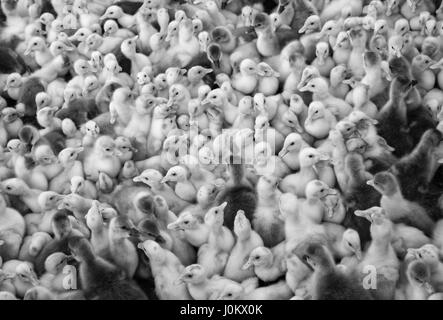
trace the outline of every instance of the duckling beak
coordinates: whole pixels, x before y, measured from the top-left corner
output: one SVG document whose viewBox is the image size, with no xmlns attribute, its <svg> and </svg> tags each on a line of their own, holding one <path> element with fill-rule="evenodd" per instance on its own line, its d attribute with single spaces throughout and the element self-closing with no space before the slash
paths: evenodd
<svg viewBox="0 0 443 320">
<path fill-rule="evenodd" d="M 169 178 L 170 177 L 164 177 L 161 181 L 161 183 L 165 183 L 170 181 Z"/>
<path fill-rule="evenodd" d="M 175 223 L 171 223 L 167 225 L 167 229 L 170 230 L 180 230 L 179 223 L 177 222 L 173 222 Z"/>
<path fill-rule="evenodd" d="M 249 259 L 242 267 L 241 269 L 244 270 L 248 270 L 252 265 L 252 261 Z"/>
<path fill-rule="evenodd" d="M 27 48 L 26 49 L 23 54 L 25 55 L 29 55 L 31 52 L 31 48 L 29 47 Z"/>
<path fill-rule="evenodd" d="M 305 24 L 303 27 L 299 29 L 298 33 L 300 33 L 301 34 L 305 32 L 307 28 L 306 28 Z"/>
<path fill-rule="evenodd" d="M 370 186 L 375 187 L 375 184 L 373 179 L 369 180 L 365 183 Z"/>
<path fill-rule="evenodd" d="M 279 157 L 282 158 L 286 155 L 287 155 L 289 151 L 285 148 L 283 148 L 278 154 Z"/>
<path fill-rule="evenodd" d="M 362 259 L 362 254 L 361 249 L 356 249 L 354 252 L 357 259 L 357 260 L 361 261 Z"/>
<path fill-rule="evenodd" d="M 108 16 L 106 13 L 104 14 L 100 17 L 99 16 L 99 21 L 102 21 L 108 18 Z"/>
<path fill-rule="evenodd" d="M 304 92 L 308 91 L 308 87 L 307 84 L 303 86 L 301 86 L 301 88 L 299 83 L 298 89 L 300 92 Z"/>
<path fill-rule="evenodd" d="M 177 286 L 181 285 L 185 283 L 183 279 L 183 275 L 179 276 L 173 283 L 173 285 Z"/>
<path fill-rule="evenodd" d="M 442 69 L 442 64 L 439 62 L 437 62 L 433 64 L 428 68 L 433 69 Z"/>
<path fill-rule="evenodd" d="M 137 176 L 133 178 L 133 182 L 142 182 L 142 177 L 141 176 Z"/>
</svg>

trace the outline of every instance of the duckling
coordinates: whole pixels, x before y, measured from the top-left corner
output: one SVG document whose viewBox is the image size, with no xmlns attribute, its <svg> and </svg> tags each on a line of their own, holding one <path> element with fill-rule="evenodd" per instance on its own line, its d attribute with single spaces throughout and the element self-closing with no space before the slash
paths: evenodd
<svg viewBox="0 0 443 320">
<path fill-rule="evenodd" d="M 426 55 L 420 54 L 413 58 L 411 63 L 412 71 L 413 76 L 418 82 L 417 86 L 427 91 L 431 90 L 435 85 L 435 75 L 433 71 L 429 68 L 436 63 Z"/>
<path fill-rule="evenodd" d="M 60 202 L 63 198 L 63 196 L 52 191 L 43 191 L 38 197 L 38 202 L 41 208 L 41 211 L 37 213 L 32 213 L 27 215 L 25 220 L 27 224 L 28 234 L 32 234 L 32 230 L 35 226 L 35 231 L 44 232 L 51 234 L 53 233 L 51 223 L 53 216 L 57 211 L 57 208 Z"/>
<path fill-rule="evenodd" d="M 304 125 L 305 131 L 312 136 L 317 139 L 322 139 L 327 137 L 331 128 L 335 127 L 337 120 L 332 112 L 325 106 L 323 102 L 319 101 L 313 101 L 309 106 L 308 111 L 308 115 L 305 121 Z"/>
<path fill-rule="evenodd" d="M 329 51 L 329 47 L 328 43 L 324 42 L 318 42 L 316 45 L 316 58 L 312 61 L 312 65 L 316 67 L 319 71 L 321 76 L 325 77 L 329 76 L 331 70 L 335 65 L 334 61 L 331 56 L 330 58 Z"/>
<path fill-rule="evenodd" d="M 13 139 L 18 138 L 18 134 L 21 129 L 23 126 L 23 122 L 21 118 L 20 119 L 20 114 L 15 108 L 7 107 L 2 109 L 0 115 L 2 118 L 4 125 L 6 131 L 8 136 L 8 139 Z"/>
<path fill-rule="evenodd" d="M 299 90 L 303 92 L 308 91 L 313 92 L 315 96 L 314 100 L 322 102 L 325 107 L 331 111 L 333 115 L 337 116 L 337 118 L 341 120 L 345 117 L 352 111 L 352 107 L 346 102 L 333 96 L 329 91 L 329 87 L 327 82 L 323 79 L 318 77 L 311 80 L 303 87 Z"/>
<path fill-rule="evenodd" d="M 0 242 L 2 243 L 0 246 L 0 255 L 3 259 L 5 261 L 18 258 L 21 243 L 25 234 L 25 221 L 23 218 L 15 209 L 7 207 L 6 202 L 3 196 L 0 196 L 0 212 L 1 210 L 0 221 L 1 226 L 0 229 Z"/>
<path fill-rule="evenodd" d="M 273 70 L 271 66 L 264 62 L 260 62 L 257 66 L 257 74 L 259 78 L 257 89 L 257 91 L 262 93 L 266 96 L 271 96 L 277 93 L 279 86 L 279 80 L 280 74 Z"/>
<path fill-rule="evenodd" d="M 58 156 L 59 161 L 63 167 L 63 169 L 56 177 L 52 178 L 49 186 L 49 190 L 56 191 L 60 193 L 65 194 L 69 192 L 69 185 L 70 179 L 74 176 L 79 176 L 83 177 L 83 167 L 81 162 L 77 160 L 79 154 L 84 150 L 83 146 L 78 148 L 67 148 L 61 151 Z"/>
<path fill-rule="evenodd" d="M 141 53 L 136 53 L 136 42 L 139 36 L 135 36 L 135 37 L 124 40 L 121 44 L 121 51 L 125 57 L 131 60 L 131 76 L 136 78 L 137 73 L 143 70 L 144 67 L 149 66 L 153 66 L 148 56 Z"/>
<path fill-rule="evenodd" d="M 239 282 L 251 277 L 255 274 L 252 270 L 242 270 L 243 265 L 245 264 L 250 254 L 255 248 L 263 246 L 263 242 L 260 236 L 255 231 L 251 229 L 251 224 L 242 210 L 239 210 L 234 221 L 234 232 L 237 237 L 236 243 L 231 252 L 224 271 L 224 276 L 235 281 Z"/>
<path fill-rule="evenodd" d="M 138 247 L 146 254 L 149 259 L 156 287 L 156 293 L 159 298 L 168 300 L 173 299 L 187 300 L 191 298 L 185 284 L 177 284 L 176 280 L 183 271 L 184 267 L 176 256 L 168 250 L 164 249 L 157 243 L 151 240 L 147 240 L 144 242 L 139 244 Z"/>
<path fill-rule="evenodd" d="M 209 227 L 208 242 L 204 244 L 199 248 L 198 252 L 197 263 L 203 265 L 207 271 L 209 276 L 222 273 L 228 260 L 229 254 L 234 245 L 234 238 L 230 230 L 223 226 L 223 211 L 227 204 L 226 202 L 221 205 L 210 209 L 205 216 L 205 222 Z M 218 262 L 214 266 L 214 261 Z"/>
<path fill-rule="evenodd" d="M 300 197 L 305 196 L 305 192 L 306 186 L 310 181 L 316 179 L 317 175 L 314 165 L 320 161 L 326 160 L 330 157 L 321 153 L 317 150 L 313 148 L 308 147 L 301 150 L 299 154 L 300 167 L 300 171 L 297 173 L 291 174 L 287 176 L 281 181 L 279 185 L 280 189 L 284 192 L 291 192 Z"/>
<path fill-rule="evenodd" d="M 365 51 L 367 38 L 367 34 L 365 30 L 357 30 L 353 29 L 348 33 L 352 49 L 351 53 L 349 57 L 348 66 L 352 72 L 354 77 L 358 80 L 362 79 L 365 73 L 363 65 L 364 67 L 363 55 Z"/>
<path fill-rule="evenodd" d="M 38 197 L 42 191 L 37 189 L 31 189 L 22 179 L 16 178 L 11 178 L 1 182 L 1 187 L 3 191 L 7 194 L 17 196 L 21 199 L 32 212 L 40 212 L 41 210 L 40 206 L 38 202 Z"/>
<path fill-rule="evenodd" d="M 256 88 L 258 84 L 257 71 L 257 66 L 255 62 L 251 59 L 244 59 L 240 64 L 240 72 L 233 75 L 232 80 L 232 87 L 236 90 L 246 95 L 250 95 Z"/>
<path fill-rule="evenodd" d="M 254 133 L 254 138 L 256 143 L 265 142 L 269 145 L 272 154 L 278 153 L 282 148 L 284 142 L 284 138 L 282 134 L 270 126 L 269 121 L 267 116 L 262 115 L 258 115 L 255 120 Z"/>
<path fill-rule="evenodd" d="M 126 279 L 122 278 L 121 270 L 116 267 L 112 264 L 101 258 L 96 256 L 91 245 L 88 240 L 82 237 L 72 237 L 69 242 L 69 247 L 75 259 L 80 262 L 79 269 L 79 276 L 82 289 L 88 299 L 103 300 L 129 300 L 133 299 L 140 300 L 147 300 L 146 296 L 136 283 Z"/>
<path fill-rule="evenodd" d="M 171 181 L 176 182 L 175 189 L 175 193 L 181 198 L 186 201 L 191 202 L 195 202 L 196 198 L 196 194 L 197 192 L 194 186 L 188 179 L 188 172 L 184 167 L 180 166 L 175 166 L 170 168 L 165 176 L 162 180 L 162 184 Z"/>
<path fill-rule="evenodd" d="M 35 286 L 40 284 L 37 276 L 34 270 L 32 263 L 28 262 L 24 262 L 17 260 L 10 260 L 5 262 L 2 267 L 4 272 L 10 273 L 16 276 L 12 279 L 12 283 L 15 288 L 15 295 L 20 298 L 24 297 L 26 291 Z"/>
<path fill-rule="evenodd" d="M 303 139 L 301 135 L 297 133 L 291 133 L 286 136 L 284 144 L 281 150 L 278 155 L 289 168 L 294 171 L 299 170 L 300 166 L 299 158 L 299 154 L 302 149 L 309 146 Z"/>
<path fill-rule="evenodd" d="M 163 177 L 161 173 L 154 169 L 146 169 L 138 176 L 132 179 L 135 182 L 142 182 L 147 185 L 148 185 L 151 190 L 165 198 L 169 206 L 173 212 L 181 212 L 190 203 L 182 199 L 176 195 L 173 189 L 166 184 L 162 182 Z"/>
<path fill-rule="evenodd" d="M 330 251 L 323 245 L 317 242 L 305 242 L 297 248 L 295 252 L 300 259 L 305 262 L 308 266 L 314 270 L 312 286 L 312 296 L 314 300 L 333 300 L 337 299 L 344 300 L 350 299 L 354 300 L 357 299 L 362 300 L 371 299 L 371 297 L 367 290 L 365 290 L 358 279 L 356 279 L 355 275 L 346 274 L 339 270 L 335 265 Z"/>
<path fill-rule="evenodd" d="M 363 112 L 370 117 L 373 118 L 377 117 L 378 111 L 377 107 L 370 99 L 370 94 L 371 86 L 361 81 L 362 82 L 355 82 L 350 85 L 353 89 L 350 94 L 354 110 Z"/>
<path fill-rule="evenodd" d="M 109 228 L 109 251 L 113 261 L 117 266 L 124 270 L 128 278 L 132 278 L 134 275 L 138 265 L 139 261 L 137 250 L 133 243 L 129 239 L 129 231 L 133 223 L 126 217 L 115 217 L 110 221 Z"/>
<path fill-rule="evenodd" d="M 238 110 L 237 106 L 232 105 L 228 100 L 225 92 L 220 87 L 209 92 L 206 97 L 201 103 L 203 105 L 210 103 L 222 111 L 224 115 L 224 119 L 230 124 L 233 124 L 238 114 Z"/>
<path fill-rule="evenodd" d="M 337 65 L 331 69 L 329 77 L 330 79 L 330 85 L 329 90 L 332 95 L 340 99 L 344 99 L 346 95 L 349 91 L 350 90 L 348 85 L 344 83 L 344 80 L 348 78 L 349 74 L 349 72 L 344 64 L 339 64 Z"/>
<path fill-rule="evenodd" d="M 112 5 L 108 7 L 104 13 L 100 18 L 101 22 L 102 21 L 106 19 L 116 19 L 121 26 L 127 29 L 129 29 L 133 28 L 136 24 L 136 17 L 125 13 L 121 7 L 114 5 Z"/>
<path fill-rule="evenodd" d="M 104 36 L 118 37 L 121 38 L 125 39 L 134 37 L 134 33 L 131 31 L 125 28 L 120 28 L 115 20 L 109 19 L 104 22 L 103 26 Z"/>
<path fill-rule="evenodd" d="M 277 279 L 284 274 L 286 270 L 286 266 L 284 256 L 284 246 L 278 245 L 269 250 L 267 247 L 259 246 L 252 250 L 246 262 L 242 267 L 243 270 L 246 270 L 252 267 L 256 276 L 263 281 L 267 282 L 271 282 Z"/>
<path fill-rule="evenodd" d="M 95 142 L 93 150 L 89 154 L 85 155 L 84 166 L 85 177 L 93 181 L 97 181 L 99 172 L 101 172 L 106 174 L 113 178 L 117 177 L 117 176 L 120 171 L 121 167 L 121 163 L 119 159 L 115 154 L 115 142 L 111 137 L 107 136 L 101 136 Z"/>
<path fill-rule="evenodd" d="M 424 233 L 429 235 L 432 231 L 434 224 L 423 207 L 416 203 L 404 199 L 397 180 L 392 173 L 386 172 L 379 172 L 374 177 L 374 179 L 368 181 L 367 184 L 373 187 L 383 195 L 380 202 L 381 207 L 385 210 L 387 217 L 393 221 L 403 221 L 423 231 Z"/>
<path fill-rule="evenodd" d="M 195 216 L 189 212 L 185 211 L 179 216 L 177 220 L 172 223 L 168 224 L 167 227 L 170 230 L 183 230 L 184 236 L 187 242 L 196 247 L 200 247 L 208 241 L 209 233 L 209 227 Z"/>
<path fill-rule="evenodd" d="M 64 279 L 66 278 L 66 274 L 63 270 L 68 264 L 69 257 L 65 254 L 60 252 L 56 252 L 47 257 L 45 264 L 45 268 L 46 272 L 40 278 L 40 284 L 53 292 L 66 292 L 67 290 L 64 285 Z"/>
<path fill-rule="evenodd" d="M 429 267 L 423 262 L 419 260 L 414 260 L 409 263 L 407 267 L 406 274 L 407 279 L 408 283 L 404 289 L 402 293 L 407 300 L 427 300 L 428 298 L 434 291 L 430 281 L 431 279 L 431 273 Z"/>
<path fill-rule="evenodd" d="M 336 64 L 343 64 L 347 65 L 351 54 L 352 49 L 349 35 L 344 31 L 340 31 L 337 35 L 336 41 L 334 45 L 332 46 L 333 52 L 332 57 Z"/>
<path fill-rule="evenodd" d="M 46 44 L 44 39 L 40 37 L 33 37 L 29 42 L 25 51 L 24 54 L 27 55 L 34 53 L 34 58 L 36 63 L 41 67 L 45 66 L 48 62 L 52 60 L 54 57 L 50 52 L 48 47 Z"/>
<path fill-rule="evenodd" d="M 399 277 L 399 262 L 392 245 L 391 244 L 393 236 L 393 223 L 386 217 L 384 215 L 382 211 L 378 209 L 374 210 L 369 209 L 365 211 L 355 211 L 354 214 L 361 217 L 364 217 L 371 222 L 370 231 L 372 239 L 371 243 L 365 254 L 363 259 L 360 264 L 360 268 L 365 268 L 365 266 L 370 265 L 375 267 L 377 271 L 377 286 L 375 290 L 371 292 L 375 298 L 384 299 L 392 299 L 395 293 L 395 285 Z"/>
<path fill-rule="evenodd" d="M 22 76 L 18 73 L 12 73 L 7 76 L 7 77 L 5 85 L 3 90 L 6 91 L 8 95 L 11 99 L 16 100 L 18 99 L 21 86 L 23 84 L 23 80 Z"/>
<path fill-rule="evenodd" d="M 279 218 L 280 214 L 278 206 L 279 198 L 281 194 L 277 187 L 280 181 L 279 178 L 268 175 L 269 176 L 261 176 L 257 184 L 257 191 L 258 199 L 256 211 L 254 213 L 254 218 L 252 222 L 254 228 L 262 238 L 266 246 L 273 246 L 284 240 L 284 222 Z"/>
<path fill-rule="evenodd" d="M 25 237 L 21 246 L 19 254 L 19 260 L 24 261 L 28 261 L 33 263 L 35 258 L 52 238 L 48 233 L 44 232 L 36 232 L 31 235 Z"/>
</svg>

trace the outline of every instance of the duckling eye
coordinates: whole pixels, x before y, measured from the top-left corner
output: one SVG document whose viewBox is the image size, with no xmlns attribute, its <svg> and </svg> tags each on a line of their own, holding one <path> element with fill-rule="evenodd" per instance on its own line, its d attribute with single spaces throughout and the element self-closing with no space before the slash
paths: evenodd
<svg viewBox="0 0 443 320">
<path fill-rule="evenodd" d="M 55 198 L 52 196 L 48 198 L 49 200 L 50 201 L 51 201 Z"/>
<path fill-rule="evenodd" d="M 307 157 L 312 158 L 313 158 L 313 155 L 312 154 Z"/>
<path fill-rule="evenodd" d="M 13 189 L 9 186 L 7 186 L 6 188 L 7 190 L 11 190 Z"/>
<path fill-rule="evenodd" d="M 173 174 L 172 172 L 172 176 L 176 176 L 176 175 L 175 171 Z"/>
<path fill-rule="evenodd" d="M 189 221 L 185 221 L 184 223 L 185 225 L 189 224 Z"/>
<path fill-rule="evenodd" d="M 291 142 L 290 145 L 295 145 L 295 142 Z M 292 119 L 290 122 L 292 123 Z"/>
</svg>

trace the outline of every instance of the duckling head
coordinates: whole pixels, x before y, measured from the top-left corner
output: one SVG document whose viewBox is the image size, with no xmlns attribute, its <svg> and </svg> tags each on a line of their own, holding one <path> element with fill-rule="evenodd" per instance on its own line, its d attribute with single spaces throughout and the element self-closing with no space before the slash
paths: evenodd
<svg viewBox="0 0 443 320">
<path fill-rule="evenodd" d="M 12 123 L 20 119 L 20 113 L 14 108 L 10 107 L 6 107 L 2 109 L 1 110 L 1 116 L 2 120 L 6 123 Z"/>
<path fill-rule="evenodd" d="M 151 261 L 160 262 L 164 261 L 165 260 L 165 256 L 164 251 L 160 245 L 160 244 L 155 241 L 151 240 L 147 240 L 143 242 L 138 244 L 137 247 L 142 250 L 145 254 Z"/>
<path fill-rule="evenodd" d="M 178 37 L 179 31 L 179 22 L 175 20 L 173 21 L 172 21 L 168 24 L 167 33 L 165 40 L 167 42 L 169 42 L 174 38 Z"/>
<path fill-rule="evenodd" d="M 233 36 L 231 31 L 227 28 L 223 26 L 217 26 L 217 27 L 211 30 L 210 34 L 213 41 L 214 42 L 220 45 L 227 44 L 232 41 Z"/>
<path fill-rule="evenodd" d="M 9 152 L 10 152 L 18 154 L 24 154 L 26 151 L 26 147 L 25 143 L 24 143 L 18 139 L 12 139 L 9 141 L 8 142 L 6 147 Z"/>
<path fill-rule="evenodd" d="M 39 22 L 46 26 L 49 26 L 55 19 L 54 15 L 51 13 L 47 12 L 40 14 Z"/>
<path fill-rule="evenodd" d="M 402 51 L 404 47 L 405 43 L 403 36 L 395 35 L 391 37 L 390 37 L 388 41 L 388 46 L 389 54 L 392 56 L 397 57 L 401 57 L 403 56 Z"/>
<path fill-rule="evenodd" d="M 243 21 L 246 26 L 251 26 L 253 23 L 253 21 L 255 13 L 254 9 L 252 7 L 247 5 L 248 6 L 244 6 L 241 11 L 241 17 Z"/>
<path fill-rule="evenodd" d="M 199 42 L 200 50 L 200 51 L 205 52 L 206 52 L 209 45 L 211 41 L 210 34 L 206 31 L 203 31 L 199 32 L 197 37 Z"/>
<path fill-rule="evenodd" d="M 344 247 L 345 248 L 350 252 L 352 252 L 356 256 L 358 260 L 362 260 L 362 255 L 360 237 L 358 233 L 358 232 L 353 229 L 347 229 L 343 234 L 342 239 L 342 243 Z"/>
<path fill-rule="evenodd" d="M 424 288 L 430 295 L 435 292 L 431 284 L 431 272 L 429 266 L 424 262 L 420 260 L 413 260 L 408 266 L 406 272 L 407 277 L 411 285 Z"/>
<path fill-rule="evenodd" d="M 75 61 L 73 67 L 76 74 L 81 75 L 85 75 L 91 71 L 90 68 L 90 66 L 87 60 L 83 59 L 79 59 Z"/>
<path fill-rule="evenodd" d="M 274 258 L 273 255 L 272 251 L 268 248 L 262 246 L 256 248 L 252 250 L 246 263 L 242 266 L 242 270 L 246 270 L 253 266 L 256 267 L 266 266 L 271 264 Z"/>
<path fill-rule="evenodd" d="M 54 234 L 57 238 L 62 238 L 66 237 L 71 233 L 72 229 L 72 225 L 68 215 L 71 211 L 64 209 L 60 209 L 53 215 L 52 219 L 51 224 Z M 62 200 L 65 201 L 66 197 Z"/>
<path fill-rule="evenodd" d="M 100 35 L 96 33 L 91 33 L 93 34 L 88 35 L 84 42 L 85 42 L 86 46 L 92 51 L 95 51 L 103 42 L 103 37 Z"/>
<path fill-rule="evenodd" d="M 282 150 L 280 151 L 278 155 L 279 157 L 283 157 L 287 154 L 294 151 L 299 151 L 303 145 L 303 139 L 301 135 L 297 133 L 293 132 L 286 136 Z"/>
<path fill-rule="evenodd" d="M 56 209 L 63 198 L 63 196 L 55 192 L 51 191 L 43 191 L 38 197 L 38 203 L 43 211 L 47 211 L 49 210 Z"/>
<path fill-rule="evenodd" d="M 89 94 L 100 87 L 100 83 L 98 79 L 95 75 L 88 75 L 84 80 L 82 95 L 87 98 Z"/>
<path fill-rule="evenodd" d="M 100 133 L 100 129 L 96 122 L 89 120 L 89 121 L 85 123 L 84 128 L 85 134 L 86 134 L 93 137 L 98 137 L 99 133 Z"/>
<path fill-rule="evenodd" d="M 128 217 L 123 216 L 119 216 L 111 219 L 109 227 L 109 231 L 112 235 L 113 237 L 121 239 L 128 238 L 131 236 L 131 229 L 135 228 L 135 227 L 132 222 Z"/>
<path fill-rule="evenodd" d="M 15 270 L 16 276 L 21 281 L 31 284 L 35 286 L 39 285 L 40 283 L 31 263 L 27 262 L 23 262 L 19 264 L 18 264 Z"/>
<path fill-rule="evenodd" d="M 311 79 L 307 82 L 305 86 L 304 86 L 298 89 L 302 92 L 303 92 L 307 91 L 315 93 L 320 93 L 327 92 L 328 90 L 328 84 L 325 79 L 323 79 L 319 77 Z M 319 101 L 314 101 L 317 102 Z"/>
<path fill-rule="evenodd" d="M 244 211 L 242 210 L 238 210 L 234 220 L 234 232 L 238 239 L 241 239 L 249 237 L 251 230 L 251 224 L 249 220 L 246 216 Z"/>
<path fill-rule="evenodd" d="M 345 139 L 349 139 L 350 138 L 356 133 L 357 129 L 355 123 L 349 120 L 345 119 L 344 119 L 342 120 L 341 120 L 337 123 L 335 128 L 338 130 Z"/>
<path fill-rule="evenodd" d="M 333 189 L 329 188 L 329 187 L 325 182 L 316 179 L 309 182 L 306 186 L 305 192 L 306 198 L 307 199 L 321 199 L 329 195 L 334 195 L 338 193 Z"/>
<path fill-rule="evenodd" d="M 325 246 L 322 242 L 318 241 L 313 241 L 309 239 L 305 241 L 300 244 L 294 249 L 294 253 L 307 265 L 314 270 L 317 270 L 327 268 L 332 268 L 335 264 L 331 253 Z"/>
<path fill-rule="evenodd" d="M 257 131 L 261 130 L 265 130 L 269 128 L 270 126 L 268 117 L 265 115 L 258 115 L 255 120 L 254 130 L 255 130 L 257 134 Z"/>
<path fill-rule="evenodd" d="M 175 84 L 181 80 L 186 75 L 187 71 L 186 69 L 182 69 L 175 67 L 171 67 L 167 69 L 166 70 L 165 72 L 167 84 L 170 86 L 174 85 Z"/>
<path fill-rule="evenodd" d="M 242 285 L 233 281 L 228 283 L 223 287 L 223 289 L 217 295 L 217 300 L 240 300 L 241 298 L 244 294 L 244 289 Z"/>
<path fill-rule="evenodd" d="M 343 31 L 340 31 L 337 36 L 335 46 L 334 44 L 333 50 L 335 51 L 340 48 L 348 48 L 350 45 L 350 38 L 347 32 Z"/>
<path fill-rule="evenodd" d="M 19 73 L 12 73 L 7 76 L 6 83 L 4 89 L 6 91 L 10 88 L 20 88 L 23 82 L 22 77 Z"/>
<path fill-rule="evenodd" d="M 349 69 L 343 64 L 339 64 L 332 68 L 330 72 L 330 80 L 331 86 L 336 86 L 342 83 L 343 83 L 343 81 L 351 76 L 351 73 Z"/>
<path fill-rule="evenodd" d="M 138 150 L 133 147 L 129 138 L 123 136 L 119 136 L 114 140 L 117 153 L 119 157 L 122 161 L 128 161 L 133 158 L 133 154 Z"/>
<path fill-rule="evenodd" d="M 184 211 L 175 222 L 168 224 L 167 228 L 170 230 L 191 230 L 197 227 L 201 223 L 198 218 L 191 213 L 187 211 Z"/>
<path fill-rule="evenodd" d="M 325 42 L 318 42 L 316 46 L 316 56 L 320 64 L 324 64 L 327 57 L 329 57 L 329 44 Z"/>
<path fill-rule="evenodd" d="M 190 22 L 192 22 L 192 26 L 193 34 L 194 36 L 198 36 L 201 31 L 202 33 L 203 29 L 203 21 L 201 19 L 195 18 Z"/>
<path fill-rule="evenodd" d="M 66 52 L 75 50 L 75 48 L 73 45 L 69 45 L 65 43 L 60 40 L 56 40 L 52 42 L 49 47 L 49 50 L 54 57 L 62 54 Z"/>
<path fill-rule="evenodd" d="M 83 27 L 76 30 L 76 31 L 73 35 L 68 38 L 71 41 L 78 41 L 82 42 L 86 40 L 86 38 L 93 32 L 88 28 Z"/>
<path fill-rule="evenodd" d="M 200 81 L 202 79 L 208 74 L 212 72 L 213 72 L 213 70 L 209 68 L 205 68 L 201 66 L 195 66 L 191 68 L 190 68 L 187 73 L 187 76 L 190 82 L 193 83 Z"/>
<path fill-rule="evenodd" d="M 421 49 L 422 53 L 422 54 L 426 55 L 430 57 L 436 55 L 441 49 L 440 43 L 436 37 L 427 37 L 423 40 L 422 45 Z"/>
<path fill-rule="evenodd" d="M 94 145 L 94 150 L 96 154 L 102 157 L 112 157 L 116 155 L 116 151 L 115 144 L 114 140 L 109 136 L 100 136 L 96 141 Z"/>
<path fill-rule="evenodd" d="M 207 51 L 206 49 L 208 59 L 218 68 L 220 68 L 220 65 L 222 57 L 222 50 L 219 44 L 215 43 L 210 43 L 207 47 Z"/>
<path fill-rule="evenodd" d="M 325 106 L 324 105 L 321 101 L 314 101 L 312 102 L 311 102 L 308 108 L 308 115 L 305 121 L 305 125 L 314 121 L 318 119 L 324 118 L 326 110 Z"/>
<path fill-rule="evenodd" d="M 398 183 L 395 177 L 392 173 L 386 171 L 384 172 L 380 172 L 376 174 L 372 180 L 367 180 L 367 184 L 371 186 L 383 195 L 390 196 L 394 194 L 399 191 L 399 188 Z"/>
<path fill-rule="evenodd" d="M 178 284 L 183 283 L 190 283 L 195 284 L 199 283 L 203 281 L 207 278 L 207 273 L 205 269 L 202 265 L 197 264 L 193 264 L 188 266 L 183 270 L 183 271 L 179 277 L 179 278 L 174 282 Z"/>
<path fill-rule="evenodd" d="M 119 29 L 118 25 L 116 21 L 112 19 L 108 19 L 110 20 L 106 20 L 103 26 L 104 36 L 114 35 L 113 34 Z"/>
<path fill-rule="evenodd" d="M 267 193 L 271 193 L 275 191 L 277 188 L 281 180 L 280 178 L 275 176 L 269 175 L 264 175 L 259 178 L 257 185 L 257 190 L 260 191 Z"/>
<path fill-rule="evenodd" d="M 51 148 L 50 146 L 46 145 L 41 145 L 36 148 L 34 152 L 34 157 L 36 162 L 43 165 L 49 165 L 54 163 L 58 160 Z"/>
<path fill-rule="evenodd" d="M 397 77 L 392 80 L 390 88 L 390 98 L 393 99 L 397 99 L 406 97 L 410 90 L 417 84 L 417 80 L 411 80 L 400 77 Z"/>
<path fill-rule="evenodd" d="M 440 263 L 439 254 L 439 249 L 433 244 L 425 244 L 417 250 L 416 249 L 415 254 L 416 258 L 424 262 L 428 265 L 431 266 L 435 266 L 435 265 Z"/>
<path fill-rule="evenodd" d="M 115 5 L 111 5 L 113 6 L 108 7 L 105 12 L 99 19 L 102 21 L 106 19 L 117 19 L 121 18 L 124 14 L 123 9 L 120 7 Z"/>
<path fill-rule="evenodd" d="M 297 31 L 300 33 L 304 33 L 308 34 L 316 31 L 320 31 L 321 27 L 321 21 L 319 16 L 317 15 L 312 15 L 308 17 L 307 17 L 305 21 L 303 26 Z"/>
<path fill-rule="evenodd" d="M 382 35 L 387 34 L 389 27 L 387 21 L 384 19 L 379 19 L 375 21 L 374 26 L 374 35 Z"/>
<path fill-rule="evenodd" d="M 257 64 L 257 73 L 259 76 L 266 77 L 280 77 L 280 74 L 273 69 L 270 65 L 264 62 L 259 62 L 261 63 Z"/>
<path fill-rule="evenodd" d="M 165 176 L 161 181 L 163 183 L 170 182 L 179 182 L 184 181 L 188 178 L 188 174 L 187 169 L 181 166 L 172 166 L 168 171 Z"/>
<path fill-rule="evenodd" d="M 206 204 L 210 203 L 215 200 L 219 190 L 215 184 L 213 183 L 208 183 L 203 185 L 199 188 L 199 189 L 196 196 L 197 198 L 197 202 L 200 204 Z"/>
<path fill-rule="evenodd" d="M 363 155 L 366 151 L 368 147 L 368 143 L 361 138 L 355 137 L 357 138 L 351 138 L 346 141 L 346 148 L 348 151 L 349 152 L 353 152 L 358 153 Z"/>
<path fill-rule="evenodd" d="M 59 156 L 58 154 L 58 159 L 62 165 L 66 165 L 70 163 L 73 163 L 78 157 L 81 152 L 83 152 L 84 148 L 83 147 L 79 147 L 77 148 L 66 148 L 60 151 Z"/>
<path fill-rule="evenodd" d="M 202 105 L 207 104 L 211 104 L 217 107 L 221 108 L 223 107 L 225 102 L 226 102 L 226 94 L 222 89 L 218 88 L 214 89 L 208 93 L 206 97 L 201 103 Z"/>
<path fill-rule="evenodd" d="M 71 253 L 76 260 L 81 262 L 86 261 L 93 261 L 95 258 L 95 254 L 93 250 L 93 248 L 91 244 L 86 238 L 78 236 L 73 236 L 68 238 L 68 245 L 71 252 Z"/>
<path fill-rule="evenodd" d="M 339 32 L 338 25 L 338 24 L 336 20 L 330 20 L 326 21 L 320 31 L 320 35 L 323 36 L 327 36 L 334 35 L 338 30 Z"/>
<path fill-rule="evenodd" d="M 40 51 L 44 50 L 46 47 L 47 49 L 46 44 L 44 39 L 40 37 L 32 37 L 29 41 L 27 46 L 24 52 L 25 55 L 28 55 L 33 52 Z"/>
<path fill-rule="evenodd" d="M 319 151 L 315 149 L 310 147 L 305 147 L 307 148 L 304 148 L 300 151 L 299 156 L 300 166 L 305 167 L 309 167 L 314 165 L 320 161 L 324 161 L 329 160 L 329 156 L 325 154 L 320 153 Z"/>
<path fill-rule="evenodd" d="M 394 31 L 397 35 L 401 35 L 402 36 L 409 32 L 410 30 L 410 28 L 409 23 L 407 19 L 401 18 L 396 21 L 394 27 Z"/>
<path fill-rule="evenodd" d="M 238 112 L 242 114 L 252 114 L 254 110 L 253 98 L 250 96 L 245 96 L 241 98 L 238 103 Z"/>
<path fill-rule="evenodd" d="M 63 269 L 68 263 L 69 256 L 61 252 L 55 252 L 47 257 L 44 264 L 45 266 L 45 270 L 49 273 L 54 275 L 58 274 L 63 271 Z"/>
<path fill-rule="evenodd" d="M 417 68 L 418 70 L 423 71 L 427 69 L 432 65 L 435 64 L 435 61 L 433 60 L 428 56 L 424 54 L 417 54 L 413 59 L 411 65 L 412 63 L 412 66 Z"/>
<path fill-rule="evenodd" d="M 212 208 L 208 210 L 208 211 L 205 215 L 204 219 L 205 223 L 212 227 L 219 227 L 223 225 L 224 217 L 224 210 L 227 205 L 227 202 L 225 202 L 220 205 Z"/>
<path fill-rule="evenodd" d="M 151 187 L 152 187 L 159 184 L 163 178 L 162 174 L 157 170 L 153 169 L 146 169 L 138 176 L 133 178 L 134 183 L 135 182 L 141 182 Z"/>
</svg>

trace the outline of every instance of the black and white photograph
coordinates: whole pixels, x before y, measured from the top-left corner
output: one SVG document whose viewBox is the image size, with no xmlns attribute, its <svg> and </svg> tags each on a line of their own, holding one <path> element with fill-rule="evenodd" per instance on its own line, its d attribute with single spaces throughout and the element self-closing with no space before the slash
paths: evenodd
<svg viewBox="0 0 443 320">
<path fill-rule="evenodd" d="M 214 319 L 276 317 L 278 310 L 294 310 L 309 300 L 443 300 L 443 76 L 443 2 L 437 0 L 0 0 L 0 300 L 151 300 L 139 304 L 145 310 L 164 310 L 177 319 Z"/>
</svg>

